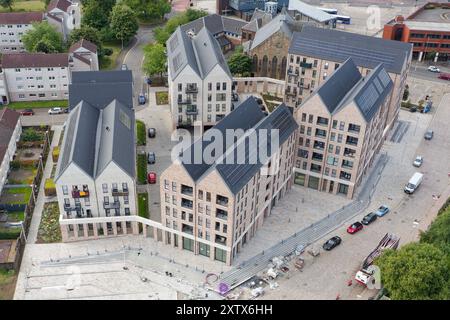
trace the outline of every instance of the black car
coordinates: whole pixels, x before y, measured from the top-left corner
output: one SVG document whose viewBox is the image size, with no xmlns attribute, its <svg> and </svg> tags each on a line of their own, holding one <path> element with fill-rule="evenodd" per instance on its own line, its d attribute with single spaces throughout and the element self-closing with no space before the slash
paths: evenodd
<svg viewBox="0 0 450 320">
<path fill-rule="evenodd" d="M 364 217 L 361 222 L 362 224 L 367 225 L 368 225 L 373 222 L 377 219 L 377 214 L 373 212 L 371 212 L 365 216 Z"/>
<path fill-rule="evenodd" d="M 154 152 L 149 152 L 148 155 L 148 164 L 155 164 L 156 160 L 156 156 Z"/>
<path fill-rule="evenodd" d="M 151 138 L 155 138 L 156 133 L 156 129 L 154 128 L 149 128 L 148 131 L 148 137 Z"/>
<path fill-rule="evenodd" d="M 69 108 L 65 108 L 63 111 L 63 113 L 69 113 Z"/>
<path fill-rule="evenodd" d="M 331 250 L 340 244 L 342 240 L 341 239 L 339 236 L 335 236 L 333 237 L 323 244 L 323 249 L 327 251 L 329 251 Z"/>
</svg>

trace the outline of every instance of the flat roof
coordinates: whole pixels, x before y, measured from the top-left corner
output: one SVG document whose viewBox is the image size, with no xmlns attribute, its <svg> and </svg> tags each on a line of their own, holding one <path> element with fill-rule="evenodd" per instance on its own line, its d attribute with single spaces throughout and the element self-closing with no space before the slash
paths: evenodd
<svg viewBox="0 0 450 320">
<path fill-rule="evenodd" d="M 411 15 L 407 20 L 412 21 L 422 21 L 435 22 L 450 23 L 450 7 L 445 8 L 439 7 L 437 7 L 433 9 L 421 9 L 417 11 L 417 13 Z"/>
<path fill-rule="evenodd" d="M 433 31 L 450 32 L 450 20 L 448 23 L 436 22 L 419 21 L 411 20 L 407 20 L 403 23 L 412 30 L 424 30 Z"/>
</svg>

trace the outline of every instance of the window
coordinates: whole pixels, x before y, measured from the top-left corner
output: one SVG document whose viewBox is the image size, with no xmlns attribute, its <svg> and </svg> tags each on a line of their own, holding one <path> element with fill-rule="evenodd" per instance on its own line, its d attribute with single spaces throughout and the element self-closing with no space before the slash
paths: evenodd
<svg viewBox="0 0 450 320">
<path fill-rule="evenodd" d="M 306 113 L 302 113 L 302 121 L 305 122 L 306 122 L 306 117 L 307 117 Z"/>
<path fill-rule="evenodd" d="M 337 166 L 338 164 L 338 158 L 332 156 L 328 156 L 327 159 L 327 164 L 334 166 Z"/>
<path fill-rule="evenodd" d="M 226 101 L 226 94 L 224 93 L 217 93 L 216 96 L 216 101 Z"/>
<path fill-rule="evenodd" d="M 182 85 L 180 82 L 178 85 L 178 92 L 181 92 L 182 90 Z"/>
<path fill-rule="evenodd" d="M 63 185 L 65 186 L 62 186 L 63 193 L 64 195 L 68 195 L 68 189 L 67 185 Z"/>
<path fill-rule="evenodd" d="M 124 204 L 129 204 L 129 196 L 124 196 Z"/>
<path fill-rule="evenodd" d="M 224 90 L 224 92 L 227 88 L 227 83 L 225 82 L 223 83 L 222 84 L 222 90 Z"/>
<path fill-rule="evenodd" d="M 345 127 L 345 122 L 341 121 L 340 120 L 339 129 L 339 130 L 343 131 Z"/>
<path fill-rule="evenodd" d="M 108 193 L 108 186 L 105 182 L 103 185 L 102 183 L 102 187 L 103 193 Z"/>
<path fill-rule="evenodd" d="M 220 82 L 217 82 L 216 85 L 216 90 L 219 91 L 220 89 Z"/>
<path fill-rule="evenodd" d="M 329 67 L 329 63 L 327 63 L 329 62 L 325 63 L 324 68 L 326 71 Z"/>
<path fill-rule="evenodd" d="M 208 83 L 208 91 L 211 91 L 212 89 L 212 83 Z"/>
<path fill-rule="evenodd" d="M 177 192 L 177 186 L 176 182 L 172 182 L 172 190 L 173 192 Z"/>
<path fill-rule="evenodd" d="M 164 179 L 164 189 L 167 190 L 169 189 L 169 184 L 168 180 Z"/>
<path fill-rule="evenodd" d="M 215 248 L 215 260 L 223 262 L 226 262 L 226 251 L 218 248 Z"/>
</svg>

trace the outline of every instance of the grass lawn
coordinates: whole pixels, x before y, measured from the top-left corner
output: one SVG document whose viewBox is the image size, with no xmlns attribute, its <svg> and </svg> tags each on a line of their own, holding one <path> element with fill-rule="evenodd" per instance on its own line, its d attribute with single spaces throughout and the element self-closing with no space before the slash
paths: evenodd
<svg viewBox="0 0 450 320">
<path fill-rule="evenodd" d="M 17 277 L 13 269 L 8 271 L 3 269 L 0 269 L 0 300 L 12 300 L 14 295 L 16 279 Z"/>
<path fill-rule="evenodd" d="M 104 48 L 108 48 L 112 50 L 113 52 L 110 56 L 106 56 L 102 57 L 101 58 L 99 62 L 101 71 L 102 70 L 113 70 L 117 68 L 116 63 L 117 58 L 121 51 L 122 50 L 120 42 L 108 42 L 104 44 Z"/>
<path fill-rule="evenodd" d="M 164 105 L 168 104 L 168 92 L 157 92 L 155 93 L 156 97 L 156 104 L 159 105 Z"/>
<path fill-rule="evenodd" d="M 0 229 L 0 240 L 15 240 L 18 238 L 19 238 L 22 228 L 20 227 L 11 227 L 9 228 L 1 226 Z"/>
<path fill-rule="evenodd" d="M 8 212 L 8 221 L 11 222 L 17 222 L 24 221 L 24 211 L 16 211 L 14 212 Z"/>
<path fill-rule="evenodd" d="M 147 180 L 147 159 L 146 154 L 138 154 L 137 157 L 137 175 L 138 183 L 141 184 L 146 184 Z"/>
<path fill-rule="evenodd" d="M 146 145 L 146 128 L 144 122 L 140 121 L 141 120 L 136 120 L 136 131 L 137 141 L 137 145 L 140 146 Z"/>
<path fill-rule="evenodd" d="M 38 236 L 37 243 L 50 243 L 61 242 L 62 238 L 59 223 L 59 210 L 57 202 L 50 202 L 44 204 L 44 206 L 38 232 Z"/>
<path fill-rule="evenodd" d="M 30 188 L 32 187 L 18 187 L 20 188 L 16 188 L 4 189 L 6 193 L 11 194 L 21 194 L 24 196 L 19 199 L 15 201 L 9 202 L 9 204 L 27 204 L 31 196 L 32 189 Z"/>
<path fill-rule="evenodd" d="M 14 12 L 15 11 L 44 11 L 45 9 L 45 2 L 41 0 L 15 0 L 12 6 Z M 9 12 L 9 8 L 1 7 L 0 5 L 0 12 Z"/>
<path fill-rule="evenodd" d="M 269 112 L 273 112 L 273 110 L 283 102 L 283 98 L 278 97 L 267 94 L 262 94 L 262 96 L 264 100 Z M 280 103 L 274 103 L 270 101 L 276 101 Z"/>
<path fill-rule="evenodd" d="M 147 193 L 139 193 L 138 196 L 138 215 L 141 217 L 145 218 L 149 218 L 148 203 L 149 197 Z"/>
<path fill-rule="evenodd" d="M 41 101 L 19 102 L 11 102 L 7 107 L 11 109 L 17 109 L 36 108 L 43 108 L 60 107 L 64 107 L 62 108 L 68 107 L 68 100 L 53 100 L 49 101 Z"/>
</svg>

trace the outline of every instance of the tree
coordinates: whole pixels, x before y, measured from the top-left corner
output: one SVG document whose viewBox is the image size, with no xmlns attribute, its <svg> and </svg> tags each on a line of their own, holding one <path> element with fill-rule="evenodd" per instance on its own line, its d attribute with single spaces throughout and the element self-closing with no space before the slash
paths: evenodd
<svg viewBox="0 0 450 320">
<path fill-rule="evenodd" d="M 83 25 L 90 26 L 99 30 L 106 28 L 108 28 L 110 21 L 110 16 L 113 8 L 117 0 L 82 0 L 83 8 L 83 14 L 82 21 Z"/>
<path fill-rule="evenodd" d="M 69 40 L 69 45 L 71 45 L 76 42 L 80 40 L 84 39 L 93 43 L 97 46 L 97 50 L 100 56 L 102 55 L 102 49 L 103 51 L 102 44 L 100 34 L 100 32 L 96 29 L 90 26 L 86 25 L 82 25 L 81 28 L 75 29 L 71 32 Z"/>
<path fill-rule="evenodd" d="M 237 47 L 235 52 L 231 55 L 228 61 L 228 65 L 232 74 L 236 76 L 250 76 L 251 71 L 252 67 L 252 60 L 250 57 L 243 53 L 243 49 L 240 45 L 239 47 Z"/>
<path fill-rule="evenodd" d="M 440 249 L 432 245 L 425 243 L 413 243 L 405 246 L 397 251 L 389 250 L 385 252 L 375 261 L 375 265 L 379 266 L 381 270 L 381 280 L 391 299 L 400 300 L 407 300 L 450 299 L 450 293 L 449 289 L 450 283 L 450 264 L 449 257 L 444 254 Z"/>
<path fill-rule="evenodd" d="M 405 89 L 403 95 L 403 96 L 402 100 L 405 101 L 408 99 L 409 95 L 409 86 L 407 85 L 406 84 Z"/>
<path fill-rule="evenodd" d="M 438 247 L 442 250 L 450 257 L 450 204 L 446 210 L 439 214 L 437 218 L 433 222 L 427 231 L 422 234 L 421 237 L 420 242 L 425 243 L 432 244 Z"/>
<path fill-rule="evenodd" d="M 15 0 L 0 0 L 0 6 L 1 6 L 5 8 L 9 8 L 9 9 L 12 13 L 13 8 L 12 7 Z"/>
<path fill-rule="evenodd" d="M 122 48 L 124 41 L 129 41 L 132 37 L 136 35 L 139 27 L 136 15 L 131 8 L 127 6 L 122 4 L 117 4 L 113 9 L 111 15 L 111 24 L 110 26 L 115 38 L 122 41 Z"/>
<path fill-rule="evenodd" d="M 165 14 L 169 13 L 171 10 L 171 6 L 168 0 L 124 0 L 123 3 L 129 6 L 133 11 L 137 13 L 138 17 L 142 19 L 163 19 Z"/>
<path fill-rule="evenodd" d="M 152 76 L 158 74 L 162 77 L 162 75 L 166 70 L 166 64 L 167 58 L 164 46 L 159 43 L 154 43 L 156 44 L 151 44 L 145 47 L 144 51 L 145 55 L 143 66 L 143 70 L 148 76 Z"/>
<path fill-rule="evenodd" d="M 33 28 L 29 30 L 22 36 L 22 40 L 24 44 L 25 49 L 29 52 L 36 52 L 53 53 L 64 52 L 64 44 L 62 36 L 55 28 L 46 22 L 41 22 L 39 23 L 33 23 Z"/>
</svg>

